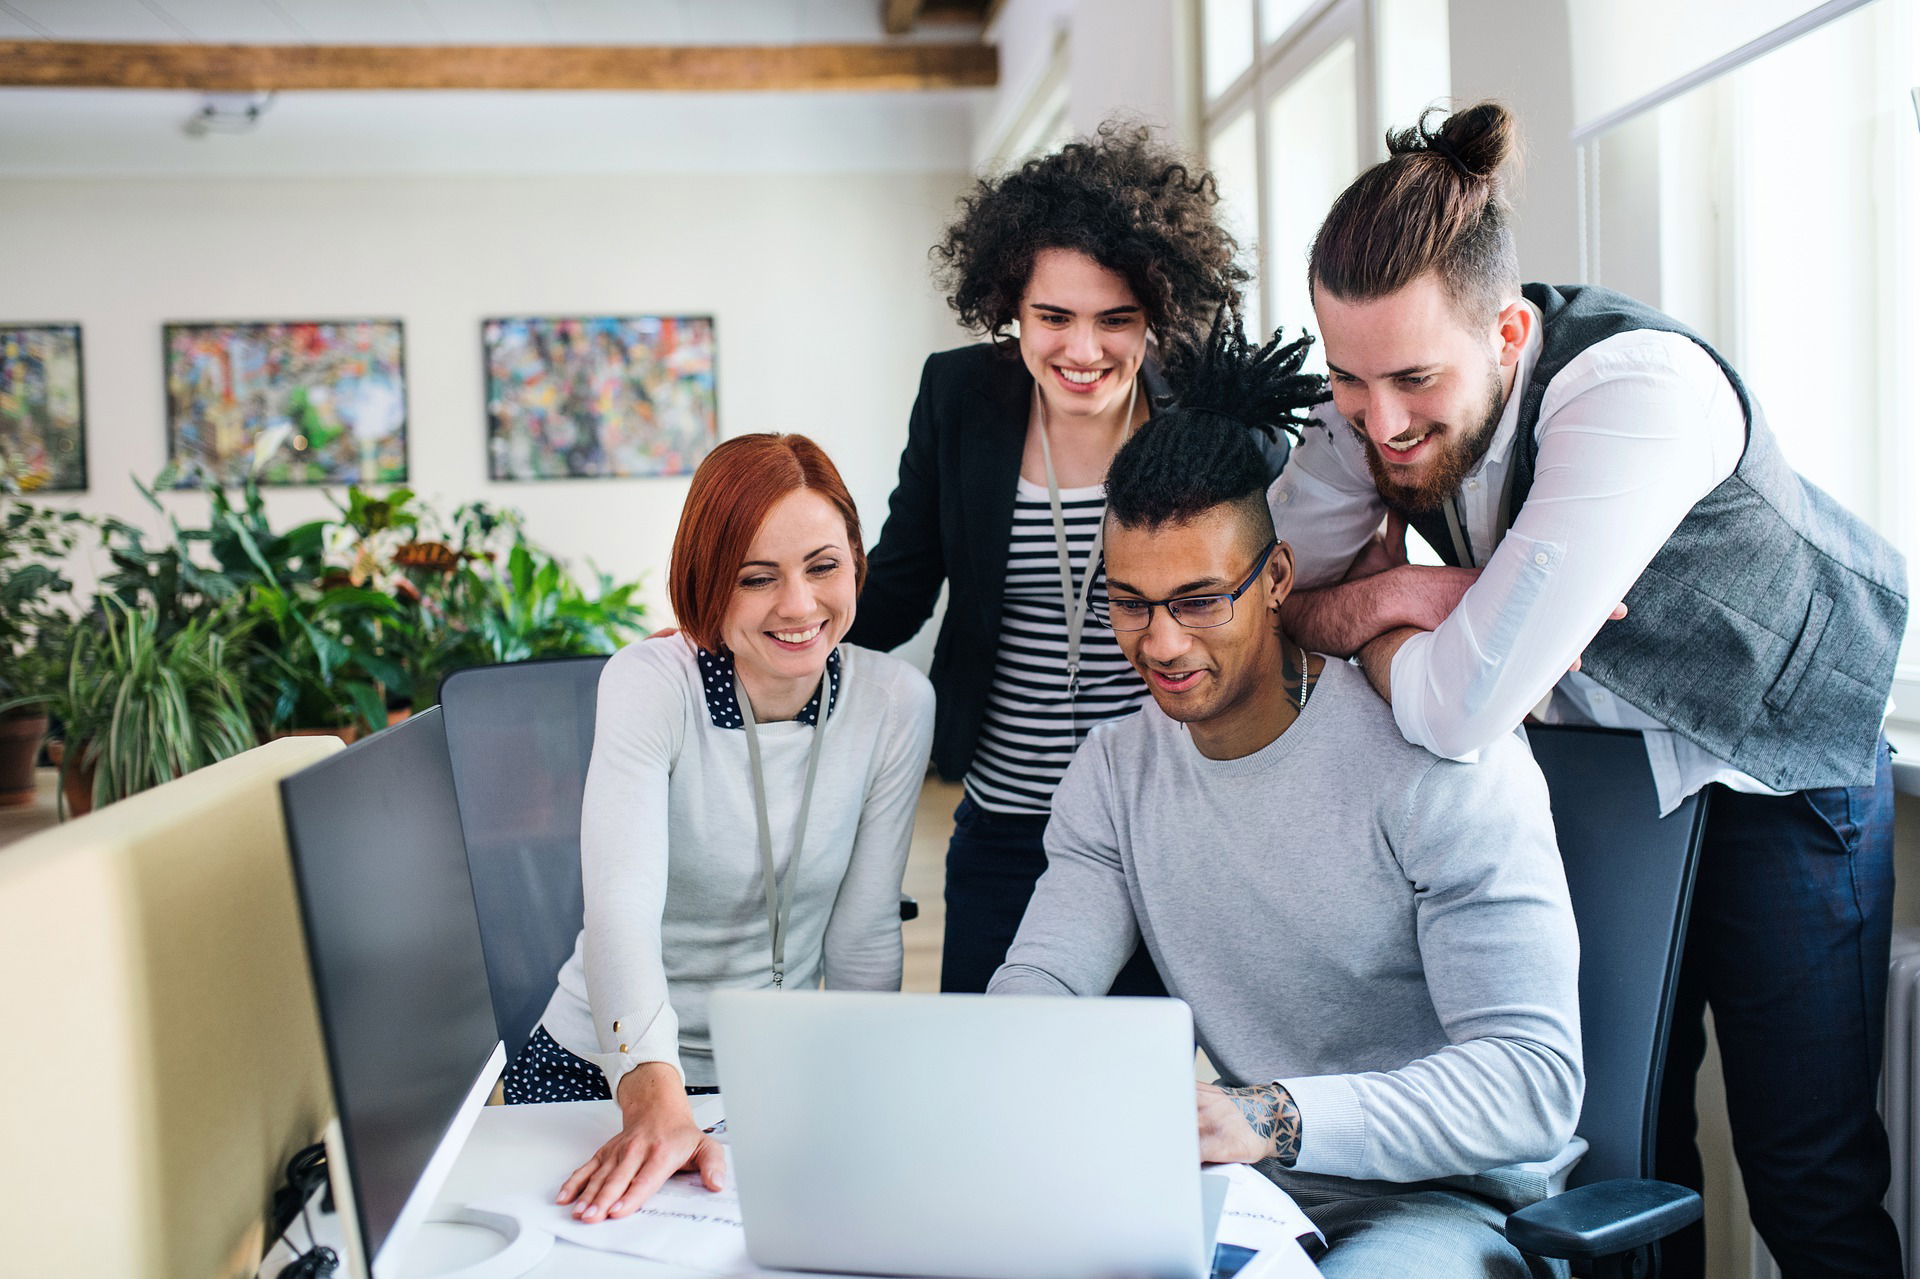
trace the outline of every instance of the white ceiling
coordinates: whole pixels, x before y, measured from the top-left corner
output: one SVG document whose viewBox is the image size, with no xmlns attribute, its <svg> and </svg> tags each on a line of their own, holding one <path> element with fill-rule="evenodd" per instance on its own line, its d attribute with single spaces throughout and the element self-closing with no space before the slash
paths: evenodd
<svg viewBox="0 0 1920 1279">
<path fill-rule="evenodd" d="M 252 133 L 191 138 L 179 128 L 199 105 L 195 93 L 153 91 L 0 89 L 0 175 L 18 177 L 519 173 L 931 172 L 969 168 L 974 128 L 989 91 L 775 94 L 388 92 L 281 93 Z M 883 39 L 879 0 L 0 0 L 0 39 L 237 43 L 669 44 L 854 42 Z M 933 27 L 905 39 L 978 40 L 978 28 Z"/>
</svg>

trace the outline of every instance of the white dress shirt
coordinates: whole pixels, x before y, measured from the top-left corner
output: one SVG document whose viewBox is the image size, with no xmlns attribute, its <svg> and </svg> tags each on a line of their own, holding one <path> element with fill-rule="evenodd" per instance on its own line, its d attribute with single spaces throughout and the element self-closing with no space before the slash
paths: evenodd
<svg viewBox="0 0 1920 1279">
<path fill-rule="evenodd" d="M 1459 496 L 1463 530 L 1480 577 L 1436 631 L 1410 636 L 1392 659 L 1391 678 L 1395 719 L 1408 740 L 1447 758 L 1466 760 L 1535 711 L 1545 721 L 1643 730 L 1663 814 L 1711 781 L 1751 793 L 1778 794 L 1569 668 L 1694 505 L 1733 472 L 1745 448 L 1746 427 L 1737 395 L 1716 362 L 1690 338 L 1640 329 L 1605 339 L 1572 358 L 1548 386 L 1536 426 L 1535 478 L 1503 539 L 1497 529 L 1500 495 L 1511 466 L 1520 404 L 1543 345 L 1543 323 L 1536 307 L 1532 332 L 1486 455 L 1464 477 Z M 1363 445 L 1330 405 L 1323 408 L 1268 493 L 1278 536 L 1292 545 L 1301 589 L 1338 583 L 1387 511 L 1370 477 Z"/>
</svg>

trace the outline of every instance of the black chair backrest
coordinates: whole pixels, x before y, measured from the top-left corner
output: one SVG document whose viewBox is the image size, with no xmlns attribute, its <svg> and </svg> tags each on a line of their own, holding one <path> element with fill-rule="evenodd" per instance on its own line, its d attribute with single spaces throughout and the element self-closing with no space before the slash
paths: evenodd
<svg viewBox="0 0 1920 1279">
<path fill-rule="evenodd" d="M 1592 1147 L 1571 1178 L 1572 1184 L 1652 1176 L 1655 1130 L 1663 1067 L 1705 811 L 1704 796 L 1692 796 L 1666 818 L 1659 817 L 1655 786 L 1640 733 L 1555 726 L 1528 729 L 1534 755 L 1546 778 L 1581 944 L 1580 1001 L 1587 1084 L 1578 1131 Z"/>
<path fill-rule="evenodd" d="M 553 993 L 557 973 L 571 954 L 583 922 L 580 835 L 582 793 L 594 735 L 597 687 L 605 656 L 474 667 L 450 674 L 440 688 L 447 735 L 498 1030 L 510 1061 L 530 1036 Z"/>
</svg>

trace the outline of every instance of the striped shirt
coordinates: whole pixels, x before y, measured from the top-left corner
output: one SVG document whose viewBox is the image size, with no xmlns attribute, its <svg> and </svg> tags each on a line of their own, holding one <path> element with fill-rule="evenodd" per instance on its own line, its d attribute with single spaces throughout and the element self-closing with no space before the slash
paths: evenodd
<svg viewBox="0 0 1920 1279">
<path fill-rule="evenodd" d="M 1023 478 L 1018 480 L 995 670 L 980 738 L 964 786 L 976 804 L 992 812 L 1048 815 L 1053 794 L 1080 742 L 1094 725 L 1135 711 L 1149 694 L 1145 684 L 1124 657 L 1112 633 L 1093 614 L 1106 600 L 1104 572 L 1096 575 L 1083 631 L 1077 695 L 1069 696 L 1067 668 L 1068 632 L 1050 504 L 1046 488 Z M 1062 508 L 1077 595 L 1105 508 L 1103 485 L 1061 490 Z"/>
</svg>

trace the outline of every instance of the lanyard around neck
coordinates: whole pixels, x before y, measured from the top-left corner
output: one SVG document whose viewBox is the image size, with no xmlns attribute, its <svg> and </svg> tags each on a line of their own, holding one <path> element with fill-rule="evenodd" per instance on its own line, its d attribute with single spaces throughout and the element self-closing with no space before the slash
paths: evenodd
<svg viewBox="0 0 1920 1279">
<path fill-rule="evenodd" d="M 747 741 L 756 812 L 759 847 L 767 905 L 773 982 L 775 989 L 783 988 L 785 968 L 785 945 L 817 770 L 833 696 L 831 677 L 823 672 L 820 691 L 821 703 L 809 747 L 807 767 L 795 829 L 793 848 L 784 877 L 776 876 L 767 792 L 754 712 L 746 692 L 736 673 L 734 684 Z"/>
<path fill-rule="evenodd" d="M 1066 616 L 1068 651 L 1068 691 L 1070 699 L 1076 694 L 1085 619 L 1089 610 L 1092 586 L 1103 548 L 1105 507 L 1104 502 L 1079 591 L 1074 588 L 1072 566 L 1057 475 L 1052 462 L 1048 426 L 1048 413 L 1045 398 L 1036 381 L 1034 388 L 1037 422 L 1054 532 L 1063 606 Z M 1124 430 L 1130 435 L 1141 373 L 1137 369 L 1131 386 L 1124 419 Z"/>
</svg>

